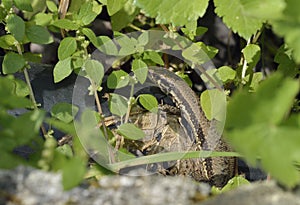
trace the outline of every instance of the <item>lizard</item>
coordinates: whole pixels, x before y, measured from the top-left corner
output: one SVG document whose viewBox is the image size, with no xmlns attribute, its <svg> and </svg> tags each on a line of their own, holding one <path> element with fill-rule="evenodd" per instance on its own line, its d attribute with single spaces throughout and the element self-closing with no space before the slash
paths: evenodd
<svg viewBox="0 0 300 205">
<path fill-rule="evenodd" d="M 230 147 L 223 139 L 217 129 L 215 120 L 209 121 L 206 117 L 204 112 L 201 108 L 199 99 L 196 94 L 187 84 L 187 83 L 174 73 L 167 69 L 159 68 L 151 68 L 148 72 L 148 77 L 165 93 L 171 96 L 171 97 L 180 111 L 181 115 L 179 121 L 186 134 L 189 138 L 186 145 L 186 149 L 195 151 L 199 150 L 222 151 L 231 151 Z M 209 157 L 206 158 L 182 160 L 170 171 L 175 173 L 173 174 L 189 175 L 196 180 L 199 181 L 207 182 L 218 187 L 224 186 L 230 178 L 232 178 L 235 173 L 235 167 L 236 159 L 233 157 Z"/>
</svg>

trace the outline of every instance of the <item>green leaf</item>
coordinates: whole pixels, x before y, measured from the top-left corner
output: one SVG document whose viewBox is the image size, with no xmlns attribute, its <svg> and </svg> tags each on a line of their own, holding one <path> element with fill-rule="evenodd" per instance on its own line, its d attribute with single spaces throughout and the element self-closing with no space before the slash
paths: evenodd
<svg viewBox="0 0 300 205">
<path fill-rule="evenodd" d="M 128 0 L 124 5 L 122 9 L 117 12 L 113 15 L 111 17 L 112 29 L 115 31 L 119 31 L 124 28 L 130 23 L 134 20 L 135 16 L 139 13 L 139 9 L 136 8 L 133 4 L 133 0 Z"/>
<path fill-rule="evenodd" d="M 6 10 L 10 10 L 13 6 L 13 1 L 11 0 L 3 0 L 1 1 L 3 5 Z"/>
<path fill-rule="evenodd" d="M 246 1 L 245 3 L 245 7 L 248 9 L 244 11 L 247 16 L 249 16 L 253 18 L 258 18 L 262 19 L 267 20 L 273 19 L 280 18 L 282 14 L 282 12 L 286 5 L 286 2 L 283 0 L 263 0 L 265 1 L 257 0 L 254 0 L 250 1 Z"/>
<path fill-rule="evenodd" d="M 136 39 L 132 38 L 129 38 L 129 37 L 125 35 L 121 35 L 120 37 L 116 38 L 116 40 L 119 44 L 121 48 L 120 47 L 119 55 L 123 56 L 127 56 L 135 53 L 136 51 L 136 47 L 138 43 Z"/>
<path fill-rule="evenodd" d="M 2 65 L 4 75 L 5 74 L 11 74 L 15 73 L 19 71 L 25 67 L 26 63 L 22 55 L 16 54 L 18 53 L 8 52 L 4 57 Z"/>
<path fill-rule="evenodd" d="M 65 144 L 61 146 L 59 146 L 55 149 L 60 152 L 64 155 L 68 157 L 69 158 L 73 157 L 74 156 L 71 146 L 69 144 Z"/>
<path fill-rule="evenodd" d="M 62 182 L 64 189 L 64 190 L 68 190 L 76 186 L 83 180 L 86 170 L 86 163 L 81 160 L 83 159 L 76 157 L 74 157 L 70 159 L 63 165 L 62 174 Z"/>
<path fill-rule="evenodd" d="M 0 167 L 3 169 L 10 169 L 14 168 L 23 164 L 23 165 L 26 164 L 26 160 L 20 156 L 18 156 L 10 151 L 11 152 L 4 151 L 3 148 L 0 152 L 2 160 L 0 162 Z"/>
<path fill-rule="evenodd" d="M 42 26 L 38 25 L 34 25 L 27 28 L 26 29 L 26 34 L 28 38 L 32 43 L 43 44 L 48 44 L 53 42 L 53 38 L 52 37 L 46 28 Z"/>
<path fill-rule="evenodd" d="M 274 61 L 279 64 L 277 68 L 277 69 L 285 75 L 287 76 L 294 77 L 298 74 L 300 73 L 300 71 L 297 67 L 297 66 L 292 57 L 292 49 L 286 47 L 288 46 L 284 45 L 278 49 L 278 50 L 275 56 Z"/>
<path fill-rule="evenodd" d="M 49 125 L 54 127 L 63 132 L 67 134 L 69 134 L 73 136 L 77 136 L 76 130 L 74 126 L 74 123 L 66 123 L 62 121 L 54 119 L 55 118 L 49 118 L 47 119 L 46 120 L 46 121 Z"/>
<path fill-rule="evenodd" d="M 214 0 L 214 3 L 216 7 L 215 11 L 219 17 L 222 17 L 224 22 L 227 26 L 233 30 L 233 32 L 237 33 L 242 37 L 247 40 L 253 35 L 262 27 L 263 19 L 261 19 L 253 18 L 252 16 L 248 15 L 247 11 L 250 4 L 253 0 Z"/>
<path fill-rule="evenodd" d="M 236 76 L 236 71 L 231 68 L 232 67 L 227 66 L 223 66 L 219 68 L 218 68 L 217 72 L 219 77 L 222 81 L 223 83 L 227 83 L 226 82 L 234 80 Z"/>
<path fill-rule="evenodd" d="M 26 61 L 28 62 L 41 63 L 42 58 L 42 54 L 38 53 L 27 52 L 23 54 L 23 56 L 25 60 Z"/>
<path fill-rule="evenodd" d="M 188 86 L 192 87 L 193 85 L 193 83 L 187 74 L 183 71 L 178 71 L 174 73 L 177 75 L 185 81 L 188 85 Z"/>
<path fill-rule="evenodd" d="M 142 84 L 146 81 L 148 72 L 148 67 L 146 63 L 139 59 L 135 59 L 134 61 L 133 59 L 132 66 L 132 70 L 134 73 L 138 81 Z"/>
<path fill-rule="evenodd" d="M 221 190 L 215 187 L 212 187 L 212 192 L 213 196 L 214 194 L 218 194 L 223 193 L 227 191 L 233 190 L 243 185 L 251 184 L 250 183 L 250 182 L 242 176 L 238 175 L 240 176 L 236 176 L 229 180 L 227 183 Z"/>
<path fill-rule="evenodd" d="M 101 12 L 102 8 L 101 4 L 100 6 L 96 1 L 87 1 L 89 2 L 85 2 L 80 8 L 79 13 L 77 17 L 77 19 L 81 21 L 83 25 L 87 25 L 91 23 Z"/>
<path fill-rule="evenodd" d="M 30 5 L 31 3 L 32 10 L 31 12 L 27 11 L 23 11 L 24 20 L 25 19 L 29 20 L 31 21 L 33 16 L 37 14 L 38 13 L 44 13 L 46 9 L 46 0 L 30 0 Z"/>
<path fill-rule="evenodd" d="M 76 51 L 77 47 L 77 43 L 75 38 L 73 37 L 66 37 L 61 41 L 59 46 L 58 49 L 58 56 L 59 60 L 63 60 L 69 57 Z"/>
<path fill-rule="evenodd" d="M 107 0 L 99 0 L 102 4 L 107 5 Z"/>
<path fill-rule="evenodd" d="M 145 53 L 144 51 L 143 59 L 146 60 L 150 60 L 155 63 L 163 66 L 164 65 L 164 61 L 163 61 L 161 56 L 159 55 L 160 54 L 154 51 L 146 51 Z"/>
<path fill-rule="evenodd" d="M 4 36 L 0 36 L 0 47 L 4 49 L 12 49 L 14 46 L 14 44 L 16 40 L 12 35 L 2 35 Z"/>
<path fill-rule="evenodd" d="M 82 113 L 80 123 L 76 122 L 75 121 L 76 133 L 80 139 L 80 143 L 78 142 L 77 141 L 78 145 L 83 145 L 81 146 L 85 148 L 85 150 L 89 150 L 89 153 L 98 153 L 93 158 L 96 162 L 103 166 L 108 165 L 106 164 L 111 163 L 110 158 L 111 160 L 111 155 L 114 151 L 113 149 L 106 139 L 101 129 L 97 128 L 99 126 L 100 118 L 99 113 L 96 112 L 88 109 Z M 108 136 L 110 138 L 112 137 L 109 130 L 107 130 Z"/>
<path fill-rule="evenodd" d="M 55 83 L 59 82 L 69 76 L 72 72 L 71 62 L 71 58 L 70 57 L 58 62 L 55 66 L 53 72 L 54 77 L 54 81 Z"/>
<path fill-rule="evenodd" d="M 25 23 L 22 18 L 14 14 L 12 14 L 8 16 L 7 21 L 7 27 L 9 32 L 14 36 L 17 41 L 21 42 L 23 39 L 25 35 Z"/>
<path fill-rule="evenodd" d="M 105 36 L 100 36 L 98 37 L 97 38 L 97 43 L 96 45 L 93 43 L 100 51 L 108 55 L 116 55 L 118 54 L 118 50 L 115 44 L 109 37 Z"/>
<path fill-rule="evenodd" d="M 118 127 L 117 132 L 118 133 L 128 139 L 134 140 L 138 140 L 143 138 L 145 137 L 145 133 L 140 129 L 133 124 L 129 123 L 124 123 Z"/>
<path fill-rule="evenodd" d="M 158 102 L 156 98 L 152 95 L 148 94 L 143 94 L 139 95 L 139 101 L 143 107 L 151 112 L 156 113 L 157 113 L 158 109 Z"/>
<path fill-rule="evenodd" d="M 143 32 L 138 36 L 137 40 L 139 45 L 144 46 L 148 44 L 149 42 L 149 32 Z"/>
<path fill-rule="evenodd" d="M 142 9 L 147 15 L 151 17 L 156 18 L 156 23 L 161 24 L 167 24 L 171 23 L 177 26 L 181 26 L 187 24 L 188 22 L 195 21 L 200 17 L 201 17 L 205 14 L 208 4 L 209 0 L 196 0 L 192 1 L 188 0 L 163 0 L 165 1 L 157 0 L 137 0 L 136 5 Z"/>
<path fill-rule="evenodd" d="M 254 44 L 248 44 L 242 51 L 242 52 L 244 56 L 248 66 L 248 69 L 251 69 L 255 67 L 258 62 L 260 58 L 261 51 L 259 46 Z"/>
<path fill-rule="evenodd" d="M 200 36 L 207 32 L 208 28 L 206 27 L 199 26 L 198 28 L 197 26 L 196 32 L 196 36 Z"/>
<path fill-rule="evenodd" d="M 28 86 L 23 80 L 15 79 L 14 79 L 16 87 L 15 92 L 16 95 L 21 97 L 25 97 L 29 95 L 30 93 Z"/>
<path fill-rule="evenodd" d="M 0 77 L 0 96 L 2 96 L 0 99 L 0 107 L 8 109 L 20 108 L 24 108 L 28 107 L 32 105 L 31 101 L 25 97 L 28 93 L 28 89 L 27 85 L 26 88 L 23 82 L 22 84 L 21 82 L 16 80 L 10 79 L 7 77 Z"/>
<path fill-rule="evenodd" d="M 116 115 L 121 117 L 125 115 L 127 111 L 127 105 L 128 107 L 127 99 L 124 97 L 120 95 L 113 93 L 110 94 L 111 97 L 109 101 L 109 108 L 112 114 Z"/>
<path fill-rule="evenodd" d="M 6 8 L 0 7 L 0 21 L 4 21 L 7 15 L 7 11 L 4 9 Z"/>
<path fill-rule="evenodd" d="M 53 16 L 52 14 L 46 13 L 40 13 L 36 14 L 33 18 L 34 22 L 35 20 L 36 25 L 45 26 L 49 25 L 52 20 Z"/>
<path fill-rule="evenodd" d="M 68 10 L 68 12 L 72 13 L 73 14 L 75 15 L 73 16 L 74 18 L 76 13 L 77 15 L 82 5 L 88 1 L 85 0 L 72 0 L 70 3 Z"/>
<path fill-rule="evenodd" d="M 47 0 L 46 3 L 48 9 L 53 13 L 58 12 L 58 9 L 56 4 L 51 0 Z"/>
<path fill-rule="evenodd" d="M 76 115 L 79 109 L 75 106 L 71 104 L 67 103 L 58 103 L 54 105 L 51 110 L 51 115 L 56 118 L 66 123 L 69 123 L 74 120 L 74 117 L 72 117 Z"/>
<path fill-rule="evenodd" d="M 102 52 L 108 55 L 116 55 L 118 54 L 118 50 L 114 42 L 107 36 L 100 36 L 96 37 L 95 33 L 90 29 L 88 28 L 84 28 L 83 27 L 82 32 L 92 43 L 98 49 Z"/>
<path fill-rule="evenodd" d="M 199 64 L 200 65 L 209 61 L 217 54 L 218 50 L 218 49 L 215 48 L 210 46 L 206 46 L 205 44 L 201 42 L 196 42 L 198 43 L 193 43 L 192 45 L 185 49 L 184 49 L 182 53 L 183 57 L 195 64 Z"/>
<path fill-rule="evenodd" d="M 98 46 L 97 38 L 94 32 L 89 28 L 82 28 L 82 30 L 81 30 L 84 35 L 88 38 L 95 47 L 99 47 Z"/>
<path fill-rule="evenodd" d="M 118 12 L 124 5 L 127 1 L 128 0 L 110 0 L 108 1 L 107 2 L 107 8 L 109 16 L 111 16 Z"/>
<path fill-rule="evenodd" d="M 101 85 L 104 74 L 104 68 L 102 64 L 98 61 L 89 59 L 89 60 L 86 61 L 84 65 L 85 70 L 90 79 L 99 86 Z"/>
<path fill-rule="evenodd" d="M 284 78 L 280 73 L 276 73 L 260 84 L 256 93 L 249 93 L 245 90 L 234 95 L 228 106 L 227 119 L 225 127 L 225 135 L 235 149 L 245 156 L 246 159 L 255 166 L 258 155 L 261 159 L 261 164 L 264 169 L 283 184 L 289 187 L 292 187 L 300 182 L 300 175 L 297 169 L 294 165 L 294 161 L 299 161 L 299 151 L 300 141 L 299 134 L 300 130 L 298 125 L 292 124 L 287 125 L 283 123 L 293 103 L 295 97 L 299 91 L 299 82 L 288 78 Z M 248 143 L 239 143 L 243 141 Z"/>
<path fill-rule="evenodd" d="M 207 151 L 201 150 L 203 151 L 194 151 L 174 152 L 169 152 L 150 155 L 127 160 L 115 163 L 110 165 L 110 169 L 114 171 L 120 170 L 122 168 L 133 166 L 162 162 L 172 161 L 179 160 L 197 158 L 197 159 L 201 158 L 212 157 L 238 157 L 242 156 L 237 153 L 233 152 L 217 152 Z"/>
<path fill-rule="evenodd" d="M 24 11 L 32 12 L 33 10 L 32 6 L 31 5 L 31 0 L 13 0 L 17 8 Z"/>
<path fill-rule="evenodd" d="M 197 21 L 190 21 L 192 22 L 188 22 L 185 26 L 184 28 L 181 28 L 182 32 L 187 36 L 188 36 L 188 38 L 193 40 L 196 35 L 197 27 Z"/>
<path fill-rule="evenodd" d="M 68 19 L 60 19 L 55 21 L 51 24 L 59 28 L 69 30 L 75 30 L 79 29 L 80 26 L 72 21 Z"/>
<path fill-rule="evenodd" d="M 253 93 L 253 91 L 255 92 L 256 91 L 258 87 L 260 82 L 263 80 L 264 76 L 262 72 L 255 72 L 252 77 L 251 82 L 249 87 L 252 89 L 250 89 Z M 243 79 L 247 82 L 249 82 L 250 78 L 250 76 L 253 74 L 249 74 Z"/>
<path fill-rule="evenodd" d="M 17 146 L 25 145 L 25 144 L 34 142 L 32 141 L 35 137 L 36 138 L 39 131 L 42 123 L 45 116 L 45 112 L 41 110 L 33 110 L 35 111 L 30 111 L 23 114 L 16 118 L 12 118 L 7 127 L 5 127 L 6 131 L 7 132 L 8 132 L 10 136 L 8 140 L 12 140 L 14 145 Z"/>
<path fill-rule="evenodd" d="M 129 82 L 129 78 L 128 73 L 122 70 L 117 70 L 119 71 L 114 71 L 108 76 L 107 83 L 108 88 L 113 89 L 121 88 L 127 86 Z"/>
<path fill-rule="evenodd" d="M 288 79 L 284 79 L 280 73 L 276 73 L 271 77 L 261 83 L 256 93 L 252 94 L 248 93 L 245 91 L 241 92 L 233 97 L 236 99 L 231 101 L 228 108 L 228 119 L 229 119 L 227 124 L 228 128 L 232 126 L 242 127 L 247 126 L 250 124 L 263 123 L 268 123 L 277 125 L 279 123 L 283 120 L 283 118 L 289 110 L 292 104 L 294 96 L 297 94 L 298 88 L 298 83 L 292 80 Z M 244 120 L 241 119 L 241 113 L 243 113 Z M 251 109 L 245 109 L 250 105 Z M 233 112 L 234 109 L 237 112 Z"/>
<path fill-rule="evenodd" d="M 210 88 L 214 88 L 215 86 L 207 76 L 207 75 L 214 80 L 220 85 L 222 85 L 221 78 L 220 80 L 219 74 L 217 69 L 209 69 L 205 71 L 206 74 L 203 73 L 202 72 L 200 76 L 204 83 L 205 83 L 206 87 Z"/>
<path fill-rule="evenodd" d="M 201 102 L 201 106 L 206 116 L 209 120 L 215 119 L 219 121 L 219 122 L 223 122 L 226 114 L 226 94 L 216 89 L 211 89 L 213 90 L 205 90 L 205 91 L 201 93 L 200 102 Z"/>
<path fill-rule="evenodd" d="M 96 37 L 95 33 L 90 29 L 88 28 L 84 28 L 83 27 L 82 32 L 91 42 L 94 46 L 102 52 L 108 55 L 116 55 L 118 54 L 118 50 L 114 42 L 107 36 L 100 36 Z"/>
<path fill-rule="evenodd" d="M 270 21 L 272 26 L 273 31 L 284 38 L 285 42 L 289 47 L 293 49 L 293 51 L 292 55 L 296 63 L 300 63 L 300 40 L 298 37 L 300 34 L 300 13 L 295 9 L 300 7 L 300 1 L 290 0 L 286 2 L 286 6 L 283 12 L 283 13 L 282 17 L 274 20 Z"/>
</svg>

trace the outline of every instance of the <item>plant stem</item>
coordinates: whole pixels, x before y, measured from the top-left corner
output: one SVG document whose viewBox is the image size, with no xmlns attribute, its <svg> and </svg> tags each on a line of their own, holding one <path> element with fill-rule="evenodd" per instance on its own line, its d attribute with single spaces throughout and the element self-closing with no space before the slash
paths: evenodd
<svg viewBox="0 0 300 205">
<path fill-rule="evenodd" d="M 242 71 L 241 78 L 244 79 L 246 75 L 247 67 L 247 61 L 244 57 Z M 251 42 L 251 36 L 247 41 L 246 48 Z"/>
<path fill-rule="evenodd" d="M 132 83 L 131 88 L 129 100 L 126 114 L 124 122 L 127 123 L 128 122 L 131 109 L 132 105 L 132 99 L 134 91 L 134 83 Z"/>
<path fill-rule="evenodd" d="M 25 67 L 23 70 L 24 75 L 26 83 L 29 89 L 29 95 L 31 100 L 33 104 L 34 109 L 37 110 L 38 108 L 34 93 L 31 85 L 30 79 L 27 68 Z M 44 138 L 45 137 L 47 136 L 47 132 L 44 126 L 42 124 L 41 126 L 41 130 L 43 134 Z M 19 43 L 16 44 L 16 45 L 18 52 L 19 55 L 23 55 L 22 52 L 22 51 L 21 47 Z"/>
<path fill-rule="evenodd" d="M 140 31 L 144 31 L 144 30 L 136 26 L 131 23 L 130 22 L 129 27 L 130 27 L 135 30 Z"/>
<path fill-rule="evenodd" d="M 105 138 L 107 141 L 108 143 L 108 135 L 104 120 L 103 113 L 101 105 L 97 91 L 97 85 L 90 79 L 91 84 L 92 86 L 93 92 L 97 107 L 98 112 L 100 116 L 100 119 L 104 134 Z M 109 158 L 109 162 L 111 163 L 115 163 L 114 153 L 108 145 L 108 149 L 107 147 L 109 154 L 108 153 Z"/>
<path fill-rule="evenodd" d="M 125 117 L 124 123 L 127 123 L 129 120 L 130 113 L 132 106 L 132 102 L 134 99 L 133 100 L 134 88 L 134 81 L 131 85 L 130 97 L 129 98 L 128 102 L 127 111 Z M 115 147 L 116 149 L 120 149 L 123 146 L 124 142 L 124 138 L 125 137 L 121 136 L 119 137 L 118 137 L 116 141 L 116 145 Z"/>
</svg>

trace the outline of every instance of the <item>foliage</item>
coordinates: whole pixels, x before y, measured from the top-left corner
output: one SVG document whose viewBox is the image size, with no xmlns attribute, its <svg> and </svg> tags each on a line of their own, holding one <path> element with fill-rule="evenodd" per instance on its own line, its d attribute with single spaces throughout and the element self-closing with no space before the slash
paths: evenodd
<svg viewBox="0 0 300 205">
<path fill-rule="evenodd" d="M 175 65 L 174 70 L 192 86 L 192 82 L 184 68 L 191 69 L 208 62 L 218 53 L 218 49 L 196 40 L 200 36 L 208 30 L 204 27 L 198 26 L 197 22 L 207 11 L 209 0 L 166 0 L 162 1 L 156 0 L 72 0 L 65 14 L 53 0 L 37 1 L 5 0 L 0 3 L 0 21 L 5 27 L 5 33 L 0 38 L 0 46 L 5 52 L 0 79 L 0 138 L 1 168 L 11 168 L 21 164 L 29 164 L 46 170 L 62 172 L 65 190 L 76 186 L 85 176 L 96 177 L 102 174 L 105 168 L 97 165 L 87 166 L 89 157 L 86 152 L 91 152 L 86 147 L 99 151 L 97 160 L 104 161 L 111 170 L 116 171 L 126 166 L 152 163 L 185 158 L 194 158 L 206 155 L 201 152 L 187 153 L 165 153 L 137 158 L 122 148 L 113 153 L 113 146 L 122 145 L 122 138 L 129 140 L 137 140 L 144 137 L 144 132 L 128 120 L 132 108 L 138 103 L 149 111 L 157 113 L 159 103 L 155 97 L 148 94 L 134 95 L 133 91 L 136 86 L 146 82 L 148 70 L 153 66 L 167 66 L 165 49 L 181 50 L 184 66 Z M 299 93 L 300 33 L 299 0 L 214 0 L 215 12 L 231 30 L 239 36 L 244 45 L 240 50 L 241 57 L 239 65 L 225 65 L 217 69 L 212 69 L 202 73 L 201 78 L 210 89 L 201 94 L 201 104 L 208 119 L 224 120 L 226 102 L 224 98 L 229 100 L 224 134 L 233 147 L 252 165 L 256 165 L 257 159 L 261 162 L 262 168 L 283 184 L 291 188 L 300 183 L 300 176 L 296 166 L 299 162 L 300 130 L 299 101 L 296 97 Z M 53 70 L 54 83 L 59 83 L 75 73 L 89 80 L 90 86 L 87 91 L 96 101 L 97 111 L 86 110 L 77 121 L 75 117 L 79 110 L 77 106 L 63 102 L 53 105 L 49 118 L 35 100 L 28 73 L 31 63 L 41 61 L 41 56 L 29 52 L 25 49 L 30 43 L 43 44 L 50 44 L 54 42 L 54 35 L 61 38 L 58 50 L 58 60 Z M 279 65 L 272 75 L 257 69 L 259 62 L 265 58 L 264 45 L 261 35 L 266 29 L 270 29 L 283 40 L 283 45 L 275 51 L 274 61 Z M 121 124 L 116 131 L 120 136 L 115 136 L 105 125 L 98 94 L 105 87 L 117 91 L 128 88 L 129 96 L 109 92 L 108 99 L 110 112 L 121 118 Z M 106 85 L 103 85 L 106 68 L 102 63 L 91 58 L 91 48 L 96 48 L 107 56 L 115 56 L 112 68 L 121 68 L 129 62 L 131 73 L 120 70 L 113 70 L 107 77 Z M 97 36 L 90 27 L 103 12 L 106 8 L 111 21 L 115 39 L 105 36 Z M 59 147 L 53 135 L 52 126 L 74 139 L 71 147 L 68 143 Z M 153 37 L 143 29 L 169 31 L 163 35 L 157 34 L 156 38 L 164 40 L 164 44 L 150 45 Z M 25 159 L 15 154 L 15 149 L 21 146 L 31 147 L 32 153 Z M 239 178 L 235 178 L 229 184 L 226 189 L 245 182 Z M 213 153 L 216 156 L 241 156 L 237 153 Z M 14 78 L 13 75 L 23 72 L 26 82 Z M 14 109 L 24 109 L 23 113 L 13 117 Z M 141 32 L 137 35 L 125 35 L 134 29 Z M 50 126 L 49 130 L 45 130 L 44 123 Z M 220 88 L 219 84 L 224 85 L 225 92 Z M 39 136 L 43 134 L 44 140 Z"/>
<path fill-rule="evenodd" d="M 237 150 L 241 152 L 251 164 L 256 165 L 258 156 L 260 158 L 262 167 L 269 172 L 282 183 L 291 187 L 296 185 L 300 179 L 300 174 L 295 165 L 296 162 L 299 162 L 299 151 L 298 147 L 300 142 L 299 133 L 300 129 L 299 122 L 299 115 L 295 114 L 287 117 L 294 99 L 299 90 L 299 82 L 288 78 L 284 78 L 280 73 L 276 73 L 263 82 L 254 94 L 250 94 L 246 91 L 237 93 L 229 103 L 226 125 L 227 136 Z M 247 140 L 247 144 L 240 143 Z M 278 144 L 280 146 L 269 146 Z M 251 109 L 244 109 L 251 106 Z M 278 150 L 280 147 L 280 153 Z"/>
</svg>

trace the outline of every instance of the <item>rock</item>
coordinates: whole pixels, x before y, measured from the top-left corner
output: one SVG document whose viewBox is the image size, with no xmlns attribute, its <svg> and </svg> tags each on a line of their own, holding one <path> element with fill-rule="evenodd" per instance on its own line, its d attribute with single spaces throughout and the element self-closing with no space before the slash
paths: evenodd
<svg viewBox="0 0 300 205">
<path fill-rule="evenodd" d="M 192 205 L 199 196 L 203 198 L 207 197 L 210 189 L 208 185 L 194 182 L 191 178 L 175 177 L 165 177 L 152 175 L 135 177 L 131 176 L 107 176 L 102 178 L 99 182 L 99 187 L 86 186 L 82 185 L 68 191 L 63 191 L 60 174 L 47 172 L 27 167 L 19 167 L 11 171 L 5 170 L 0 170 L 0 204 L 7 204 L 11 205 L 16 204 L 32 205 L 43 204 L 43 205 L 50 204 L 81 204 L 90 205 L 94 204 L 113 205 L 143 204 L 147 205 L 170 204 L 183 204 Z"/>
<path fill-rule="evenodd" d="M 236 189 L 219 195 L 200 204 L 203 205 L 216 205 L 214 204 L 223 205 L 241 205 L 239 204 L 248 205 L 257 205 L 261 204 L 266 205 L 280 205 L 284 204 L 293 205 L 300 205 L 300 196 L 284 190 L 277 185 L 274 181 L 265 181 L 261 182 L 256 182 L 248 185 L 244 185 Z"/>
<path fill-rule="evenodd" d="M 48 205 L 53 204 L 62 205 L 66 204 L 105 205 L 124 205 L 133 204 L 156 205 L 168 204 L 177 205 L 194 205 L 198 204 L 203 205 L 237 205 L 241 204 L 246 205 L 256 205 L 260 204 L 267 205 L 279 205 L 283 204 L 294 205 L 300 205 L 300 196 L 292 192 L 285 191 L 281 188 L 273 181 L 256 182 L 248 185 L 244 185 L 238 188 L 213 197 L 209 196 L 210 192 L 210 188 L 207 184 L 194 182 L 191 178 L 183 177 L 165 177 L 158 175 L 144 175 L 135 170 L 130 175 L 116 176 L 106 176 L 101 178 L 98 182 L 98 186 L 93 186 L 86 183 L 65 192 L 61 183 L 61 175 L 58 173 L 52 173 L 27 167 L 20 166 L 12 170 L 0 170 L 0 204 L 15 205 Z"/>
</svg>

